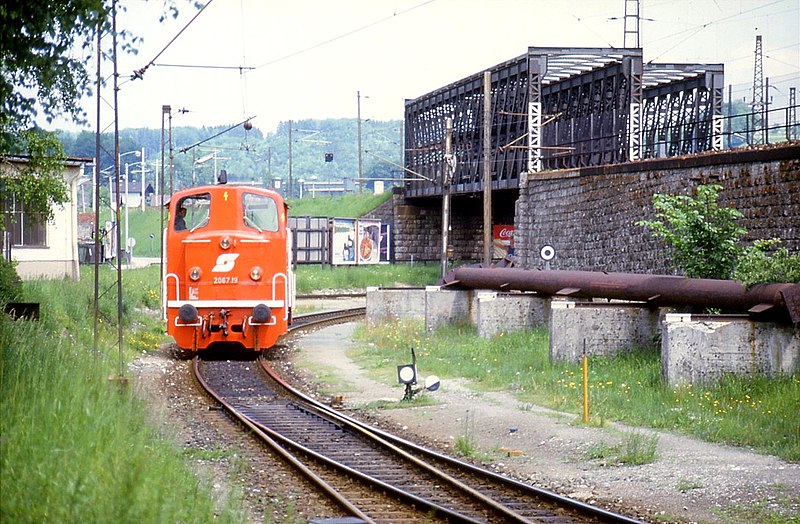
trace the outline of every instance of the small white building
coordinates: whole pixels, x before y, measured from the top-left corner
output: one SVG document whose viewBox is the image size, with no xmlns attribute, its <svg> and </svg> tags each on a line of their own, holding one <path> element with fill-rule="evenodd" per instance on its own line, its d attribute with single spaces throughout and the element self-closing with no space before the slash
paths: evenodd
<svg viewBox="0 0 800 524">
<path fill-rule="evenodd" d="M 17 262 L 17 272 L 21 278 L 27 280 L 39 278 L 68 278 L 78 280 L 80 276 L 78 249 L 77 206 L 77 182 L 83 171 L 84 165 L 91 163 L 92 159 L 76 158 L 68 158 L 65 162 L 65 167 L 62 176 L 67 187 L 68 200 L 61 206 L 56 206 L 53 210 L 53 219 L 44 223 L 17 203 L 12 195 L 0 195 L 5 202 L 2 208 L 5 212 L 3 218 L 5 227 L 0 230 L 2 256 L 8 257 Z M 21 156 L 0 158 L 0 177 L 12 176 L 27 164 L 28 158 Z"/>
</svg>

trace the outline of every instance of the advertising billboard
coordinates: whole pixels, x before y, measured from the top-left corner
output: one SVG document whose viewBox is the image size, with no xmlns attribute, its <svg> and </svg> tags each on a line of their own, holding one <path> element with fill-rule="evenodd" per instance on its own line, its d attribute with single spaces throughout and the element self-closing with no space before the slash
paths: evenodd
<svg viewBox="0 0 800 524">
<path fill-rule="evenodd" d="M 493 225 L 493 259 L 501 259 L 509 255 L 514 255 L 514 225 Z"/>
<path fill-rule="evenodd" d="M 331 263 L 335 265 L 355 265 L 357 262 L 357 245 L 358 235 L 355 219 L 344 219 L 334 218 L 332 221 L 332 235 L 331 258 Z"/>
</svg>

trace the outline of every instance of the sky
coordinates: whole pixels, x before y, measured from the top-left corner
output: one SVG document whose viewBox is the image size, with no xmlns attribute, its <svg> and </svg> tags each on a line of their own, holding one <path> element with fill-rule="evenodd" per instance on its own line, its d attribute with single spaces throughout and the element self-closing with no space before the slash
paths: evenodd
<svg viewBox="0 0 800 524">
<path fill-rule="evenodd" d="M 280 122 L 305 119 L 356 118 L 359 108 L 362 120 L 403 119 L 404 102 L 528 52 L 527 47 L 624 47 L 624 4 L 635 5 L 631 0 L 211 0 L 199 14 L 186 0 L 176 0 L 181 15 L 158 23 L 164 4 L 158 0 L 119 0 L 126 9 L 118 14 L 117 26 L 143 38 L 136 55 L 119 52 L 119 128 L 161 128 L 162 105 L 171 105 L 174 127 L 233 125 L 253 116 L 252 125 L 265 133 L 274 132 Z M 779 105 L 787 104 L 790 86 L 800 87 L 800 0 L 641 0 L 641 45 L 646 63 L 722 63 L 725 67 L 725 84 L 733 84 L 733 98 L 751 101 L 756 34 L 762 35 L 764 76 L 770 78 L 772 100 Z M 83 103 L 91 124 L 81 128 L 62 119 L 44 127 L 94 130 L 96 99 L 89 97 Z M 113 129 L 113 100 L 110 89 L 104 89 L 100 126 Z M 130 80 L 132 72 L 150 64 L 141 79 Z M 107 78 L 113 70 L 107 62 L 102 73 Z"/>
</svg>

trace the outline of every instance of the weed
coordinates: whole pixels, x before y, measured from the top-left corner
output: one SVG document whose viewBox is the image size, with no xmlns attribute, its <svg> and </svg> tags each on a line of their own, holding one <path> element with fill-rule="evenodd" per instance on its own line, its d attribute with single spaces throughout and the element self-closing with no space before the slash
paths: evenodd
<svg viewBox="0 0 800 524">
<path fill-rule="evenodd" d="M 656 451 L 658 440 L 656 435 L 646 435 L 640 432 L 635 431 L 625 433 L 620 443 L 616 445 L 609 445 L 602 441 L 589 447 L 584 453 L 584 457 L 590 460 L 601 460 L 604 465 L 640 465 L 652 462 L 656 459 Z"/>
</svg>

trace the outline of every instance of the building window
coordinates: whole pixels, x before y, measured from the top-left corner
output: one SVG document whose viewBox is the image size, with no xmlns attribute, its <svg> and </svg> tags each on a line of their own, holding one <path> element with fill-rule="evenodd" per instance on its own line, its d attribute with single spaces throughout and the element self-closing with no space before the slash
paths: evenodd
<svg viewBox="0 0 800 524">
<path fill-rule="evenodd" d="M 26 212 L 24 205 L 12 196 L 4 203 L 6 204 L 3 215 L 5 229 L 11 233 L 11 242 L 13 246 L 46 247 L 46 219 L 42 213 L 36 213 Z"/>
</svg>

